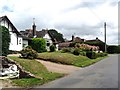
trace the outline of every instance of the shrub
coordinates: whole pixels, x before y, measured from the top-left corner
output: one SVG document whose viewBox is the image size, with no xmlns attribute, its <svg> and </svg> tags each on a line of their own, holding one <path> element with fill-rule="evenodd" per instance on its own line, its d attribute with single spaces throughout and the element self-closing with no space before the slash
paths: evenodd
<svg viewBox="0 0 120 90">
<path fill-rule="evenodd" d="M 47 51 L 46 48 L 46 41 L 42 38 L 33 38 L 31 43 L 30 46 L 39 53 Z"/>
<path fill-rule="evenodd" d="M 56 46 L 52 45 L 50 47 L 50 52 L 54 52 L 55 51 L 55 47 Z"/>
<path fill-rule="evenodd" d="M 75 48 L 73 52 L 74 55 L 79 55 L 80 53 L 80 49 L 79 48 Z"/>
<path fill-rule="evenodd" d="M 99 57 L 103 57 L 109 55 L 106 53 L 97 53 L 98 58 Z"/>
<path fill-rule="evenodd" d="M 95 52 L 91 51 L 87 51 L 86 54 L 87 57 L 91 59 L 96 59 L 97 58 L 97 54 Z"/>
<path fill-rule="evenodd" d="M 112 45 L 114 46 L 109 46 L 107 49 L 108 53 L 112 54 L 116 53 L 120 53 L 120 46 L 116 46 Z"/>
<path fill-rule="evenodd" d="M 77 42 L 74 42 L 70 43 L 69 47 L 75 47 L 76 43 Z"/>
<path fill-rule="evenodd" d="M 30 47 L 28 47 L 24 48 L 24 49 L 20 51 L 21 56 L 24 58 L 33 59 L 37 58 L 38 55 L 37 52 Z"/>
<path fill-rule="evenodd" d="M 7 56 L 9 52 L 10 34 L 9 34 L 9 30 L 6 27 L 3 26 L 0 26 L 0 33 L 1 35 L 0 35 L 0 38 L 1 40 L 0 40 L 1 42 L 0 42 L 1 45 L 0 46 L 2 46 L 2 47 L 0 47 L 0 50 L 2 50 L 2 52 L 0 54 L 2 53 L 2 56 Z M 2 44 L 1 43 L 2 43 Z"/>
<path fill-rule="evenodd" d="M 86 52 L 84 51 L 80 51 L 80 55 L 85 56 L 86 56 Z"/>
<path fill-rule="evenodd" d="M 69 52 L 70 54 L 71 50 L 70 48 L 63 48 L 62 50 L 62 54 L 63 53 Z"/>
</svg>

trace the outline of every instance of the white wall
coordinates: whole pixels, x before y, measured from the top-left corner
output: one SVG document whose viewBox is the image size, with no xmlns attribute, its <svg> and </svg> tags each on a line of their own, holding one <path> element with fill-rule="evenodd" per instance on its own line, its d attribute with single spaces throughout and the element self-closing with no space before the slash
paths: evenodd
<svg viewBox="0 0 120 90">
<path fill-rule="evenodd" d="M 58 44 L 56 44 L 56 51 L 58 51 Z"/>
<path fill-rule="evenodd" d="M 46 40 L 46 47 L 47 51 L 50 51 L 49 47 L 54 43 L 52 42 L 51 38 L 48 33 L 44 35 L 46 36 L 42 37 Z M 47 46 L 47 42 L 51 43 L 49 44 L 51 45 Z"/>
<path fill-rule="evenodd" d="M 48 35 L 50 34 L 45 34 L 45 36 L 43 37 L 46 41 L 46 43 L 47 45 L 47 40 L 50 44 L 48 47 L 46 44 L 46 47 L 47 51 L 50 51 L 49 47 L 54 44 L 53 43 L 53 42 L 50 36 Z M 56 44 L 56 51 L 58 51 L 58 44 Z"/>
<path fill-rule="evenodd" d="M 4 21 L 3 21 L 1 22 L 0 23 L 1 26 L 5 26 L 7 29 L 9 26 L 9 29 L 8 29 L 10 33 L 10 37 L 11 41 L 10 40 L 9 50 L 18 51 L 22 50 L 23 37 L 22 39 L 22 37 L 18 37 L 16 33 L 11 32 L 12 30 L 12 28 L 10 24 L 8 27 L 8 24 L 5 20 L 5 24 Z M 18 40 L 18 44 L 17 42 Z M 17 40 L 17 38 L 18 38 L 18 39 Z"/>
</svg>

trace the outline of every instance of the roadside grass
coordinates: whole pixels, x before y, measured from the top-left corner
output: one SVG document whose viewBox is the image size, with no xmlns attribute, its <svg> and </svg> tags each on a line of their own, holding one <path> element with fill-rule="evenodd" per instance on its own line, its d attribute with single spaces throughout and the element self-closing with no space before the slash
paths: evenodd
<svg viewBox="0 0 120 90">
<path fill-rule="evenodd" d="M 56 73 L 49 72 L 44 65 L 43 65 L 39 62 L 35 60 L 26 59 L 15 57 L 17 56 L 10 56 L 7 58 L 9 58 L 15 61 L 20 65 L 22 66 L 25 71 L 28 71 L 38 77 L 39 78 L 26 78 L 16 79 L 12 79 L 12 83 L 18 86 L 24 87 L 28 87 L 36 85 L 40 85 L 56 79 L 61 77 L 65 75 L 64 74 Z M 43 79 L 40 79 L 41 78 Z"/>
<path fill-rule="evenodd" d="M 37 59 L 42 59 L 48 61 L 59 63 L 70 65 L 72 65 L 80 67 L 85 67 L 97 62 L 105 58 L 106 57 L 100 57 L 96 59 L 90 59 L 87 57 L 79 55 L 80 56 L 78 56 L 68 53 L 53 52 L 46 52 L 42 53 L 39 53 Z"/>
</svg>

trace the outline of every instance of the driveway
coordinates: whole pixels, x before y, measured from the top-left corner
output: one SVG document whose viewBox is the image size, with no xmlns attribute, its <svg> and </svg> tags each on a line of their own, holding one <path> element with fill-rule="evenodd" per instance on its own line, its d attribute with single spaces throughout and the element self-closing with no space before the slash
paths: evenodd
<svg viewBox="0 0 120 90">
<path fill-rule="evenodd" d="M 34 88 L 118 88 L 118 55 L 111 55 L 111 56 L 92 65 L 88 67 L 80 69 L 81 70 L 76 71 L 69 75 L 65 77 L 51 82 L 47 84 L 45 84 L 41 86 L 37 86 L 32 89 L 34 90 Z"/>
<path fill-rule="evenodd" d="M 36 60 L 44 65 L 48 70 L 48 71 L 53 72 L 60 73 L 69 74 L 80 69 L 80 68 L 75 66 L 69 65 L 67 65 L 59 64 L 47 61 L 43 61 L 43 60 L 36 59 Z"/>
</svg>

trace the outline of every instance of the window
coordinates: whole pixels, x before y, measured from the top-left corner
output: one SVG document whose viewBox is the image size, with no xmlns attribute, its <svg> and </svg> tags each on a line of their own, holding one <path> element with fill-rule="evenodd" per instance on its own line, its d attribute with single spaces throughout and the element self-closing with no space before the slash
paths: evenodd
<svg viewBox="0 0 120 90">
<path fill-rule="evenodd" d="M 50 46 L 50 44 L 48 40 L 47 42 L 47 46 Z"/>
<path fill-rule="evenodd" d="M 19 39 L 19 44 L 21 44 L 21 39 Z"/>
</svg>

